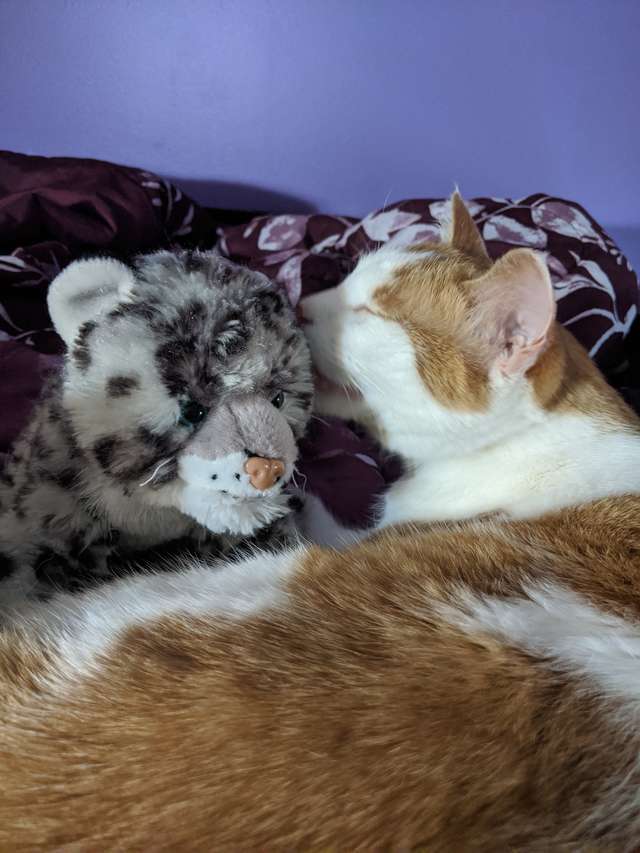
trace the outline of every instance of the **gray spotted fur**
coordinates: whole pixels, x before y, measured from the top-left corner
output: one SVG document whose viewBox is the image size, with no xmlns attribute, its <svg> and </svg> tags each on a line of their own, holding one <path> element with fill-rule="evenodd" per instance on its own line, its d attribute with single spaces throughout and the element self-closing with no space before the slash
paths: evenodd
<svg viewBox="0 0 640 853">
<path fill-rule="evenodd" d="M 229 532 L 215 534 L 182 511 L 175 496 L 180 490 L 180 459 L 198 429 L 184 424 L 179 415 L 186 400 L 195 400 L 212 414 L 249 396 L 265 406 L 281 390 L 285 401 L 277 415 L 296 440 L 302 436 L 310 415 L 312 395 L 310 360 L 306 343 L 289 304 L 263 275 L 237 266 L 212 253 L 162 252 L 140 257 L 133 266 L 132 284 L 125 297 L 105 297 L 107 287 L 95 291 L 102 302 L 98 314 L 82 321 L 70 340 L 63 373 L 53 378 L 27 427 L 15 445 L 0 483 L 0 607 L 28 595 L 47 595 L 53 587 L 77 590 L 134 565 L 145 565 L 153 554 L 169 555 L 186 551 L 223 555 L 246 540 Z M 284 540 L 289 518 L 256 529 L 248 540 L 271 544 Z M 70 329 L 83 312 L 93 293 L 77 293 L 68 310 Z"/>
</svg>

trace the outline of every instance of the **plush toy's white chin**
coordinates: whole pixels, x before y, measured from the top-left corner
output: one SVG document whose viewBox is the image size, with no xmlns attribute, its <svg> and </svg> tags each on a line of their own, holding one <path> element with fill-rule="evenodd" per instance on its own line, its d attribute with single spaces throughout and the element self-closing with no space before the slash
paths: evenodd
<svg viewBox="0 0 640 853">
<path fill-rule="evenodd" d="M 280 492 L 275 494 L 256 493 L 256 496 L 236 495 L 208 487 L 187 483 L 182 492 L 179 503 L 179 509 L 212 532 L 246 536 L 250 536 L 289 512 L 288 498 Z"/>
</svg>

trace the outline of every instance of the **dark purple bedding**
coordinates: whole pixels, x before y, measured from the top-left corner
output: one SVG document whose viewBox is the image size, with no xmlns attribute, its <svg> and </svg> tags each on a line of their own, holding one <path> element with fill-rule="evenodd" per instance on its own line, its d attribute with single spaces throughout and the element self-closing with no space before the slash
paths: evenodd
<svg viewBox="0 0 640 853">
<path fill-rule="evenodd" d="M 384 242 L 406 245 L 437 235 L 436 219 L 443 213 L 443 200 L 409 200 L 359 219 L 329 215 L 282 215 L 254 217 L 200 207 L 177 188 L 151 173 L 93 160 L 32 157 L 0 151 L 0 454 L 5 453 L 28 417 L 47 371 L 58 367 L 62 346 L 51 327 L 46 308 L 46 292 L 51 279 L 70 261 L 82 255 L 104 253 L 125 258 L 140 251 L 169 246 L 212 247 L 282 283 L 294 303 L 304 294 L 336 285 L 352 269 L 360 253 Z M 625 257 L 593 218 L 577 204 L 538 193 L 521 200 L 478 198 L 470 206 L 492 256 L 496 257 L 514 246 L 529 246 L 544 253 L 553 278 L 560 320 L 571 329 L 612 381 L 640 409 L 640 334 L 636 318 L 640 301 L 638 282 Z M 386 459 L 362 433 L 338 422 L 315 420 L 303 447 L 302 471 L 310 491 L 320 496 L 332 512 L 349 526 L 366 524 L 372 501 L 398 473 L 398 464 Z"/>
</svg>

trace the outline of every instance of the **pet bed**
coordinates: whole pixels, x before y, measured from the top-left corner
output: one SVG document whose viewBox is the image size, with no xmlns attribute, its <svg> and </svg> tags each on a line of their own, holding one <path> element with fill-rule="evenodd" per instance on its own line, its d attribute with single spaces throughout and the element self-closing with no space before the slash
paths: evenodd
<svg viewBox="0 0 640 853">
<path fill-rule="evenodd" d="M 235 261 L 259 270 L 281 283 L 294 303 L 302 296 L 338 284 L 354 266 L 360 254 L 387 242 L 401 247 L 438 236 L 437 220 L 447 209 L 442 199 L 417 199 L 400 202 L 360 219 L 335 215 L 267 215 L 202 208 L 171 183 L 149 172 L 94 160 L 67 158 L 45 158 L 0 152 L 0 461 L 25 422 L 48 371 L 58 366 L 62 345 L 51 326 L 46 307 L 46 291 L 51 280 L 69 261 L 87 254 L 103 253 L 126 259 L 136 253 L 163 247 L 215 247 Z M 544 253 L 554 283 L 559 319 L 575 334 L 615 386 L 640 410 L 640 334 L 637 316 L 640 299 L 639 283 L 626 258 L 597 222 L 577 203 L 536 193 L 522 199 L 478 198 L 468 203 L 493 258 L 516 246 L 527 246 Z M 366 526 L 373 501 L 400 473 L 399 461 L 388 458 L 356 427 L 331 419 L 315 419 L 302 447 L 301 471 L 308 490 L 321 498 L 329 510 L 346 526 Z"/>
</svg>

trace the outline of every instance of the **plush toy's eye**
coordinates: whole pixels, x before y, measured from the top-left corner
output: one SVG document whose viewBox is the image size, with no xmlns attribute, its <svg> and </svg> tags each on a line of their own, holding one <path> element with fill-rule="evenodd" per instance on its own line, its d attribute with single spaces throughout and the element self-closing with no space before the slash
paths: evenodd
<svg viewBox="0 0 640 853">
<path fill-rule="evenodd" d="M 197 426 L 206 418 L 208 411 L 205 407 L 193 400 L 186 400 L 181 404 L 180 411 L 180 419 L 181 423 L 191 426 Z"/>
<path fill-rule="evenodd" d="M 271 402 L 273 406 L 277 409 L 282 408 L 285 398 L 284 394 L 281 390 L 272 398 Z"/>
</svg>

